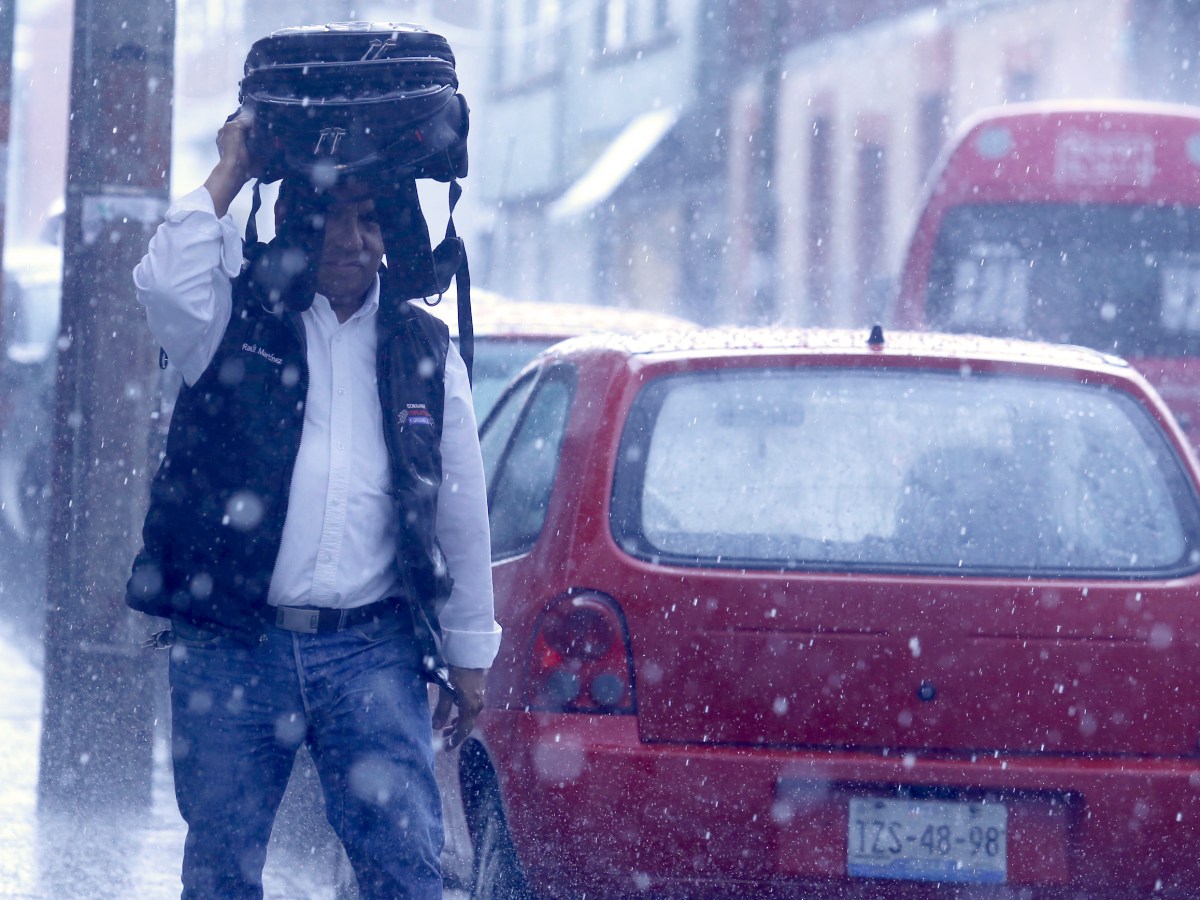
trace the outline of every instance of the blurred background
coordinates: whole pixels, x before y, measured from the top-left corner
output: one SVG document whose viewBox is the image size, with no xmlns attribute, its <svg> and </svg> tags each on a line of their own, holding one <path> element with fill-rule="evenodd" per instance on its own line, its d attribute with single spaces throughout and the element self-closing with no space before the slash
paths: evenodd
<svg viewBox="0 0 1200 900">
<path fill-rule="evenodd" d="M 215 130 L 238 105 L 238 83 L 250 44 L 277 28 L 336 21 L 411 22 L 447 36 L 457 56 L 461 91 L 471 104 L 470 171 L 454 220 L 468 247 L 473 284 L 502 298 L 671 315 L 692 323 L 864 326 L 885 317 L 928 177 L 947 144 L 973 113 L 1025 101 L 1142 101 L 1200 106 L 1200 0 L 615 0 L 288 0 L 175 0 L 169 198 L 199 187 L 216 161 Z M 64 306 L 60 290 L 75 10 L 71 0 L 0 0 L 0 10 L 14 15 L 9 140 L 4 146 L 3 366 L 0 370 L 0 630 L 37 670 L 56 653 L 76 666 L 70 677 L 91 683 L 101 658 L 120 661 L 147 628 L 126 620 L 122 592 L 148 475 L 154 469 L 173 384 L 157 381 L 157 348 L 141 326 L 125 264 L 87 273 Z M 60 596 L 78 588 L 80 607 L 47 602 L 47 534 L 54 506 L 88 542 L 84 561 L 58 567 Z M 135 262 L 165 201 L 124 196 L 134 213 L 112 227 Z M 72 311 L 97 339 L 63 379 L 60 310 Z M 445 185 L 419 185 L 431 233 L 440 234 L 446 219 Z M 82 717 L 66 703 L 47 743 L 78 759 L 68 739 Z M 128 95 L 166 104 L 158 83 L 130 85 Z M 114 86 L 86 115 L 104 125 Z M 139 678 L 132 662 L 109 682 L 125 688 Z M 245 190 L 232 211 L 243 226 L 251 203 Z M 66 624 L 44 631 L 47 607 Z M 92 315 L 102 293 L 113 318 Z M 271 235 L 270 213 L 262 214 L 259 234 Z M 75 439 L 94 424 L 94 446 Z M 84 629 L 85 640 L 67 641 L 70 628 Z M 107 295 L 95 287 L 100 274 L 111 283 Z M 171 16 L 153 4 L 146 16 Z"/>
<path fill-rule="evenodd" d="M 235 107 L 244 56 L 253 40 L 281 26 L 340 20 L 409 21 L 447 35 L 458 57 L 462 90 L 472 106 L 471 172 L 456 220 L 468 240 L 476 284 L 523 299 L 583 302 L 654 309 L 708 322 L 859 323 L 878 311 L 891 288 L 923 181 L 945 140 L 970 113 L 987 106 L 1038 99 L 1129 98 L 1197 103 L 1200 3 L 1189 0 L 754 0 L 452 0 L 422 2 L 178 0 L 171 192 L 176 197 L 201 183 L 215 159 L 214 130 Z M 51 233 L 62 205 L 70 60 L 71 0 L 20 0 L 17 11 L 6 232 L 8 245 L 30 244 Z M 444 191 L 425 200 L 432 229 L 444 215 Z"/>
</svg>

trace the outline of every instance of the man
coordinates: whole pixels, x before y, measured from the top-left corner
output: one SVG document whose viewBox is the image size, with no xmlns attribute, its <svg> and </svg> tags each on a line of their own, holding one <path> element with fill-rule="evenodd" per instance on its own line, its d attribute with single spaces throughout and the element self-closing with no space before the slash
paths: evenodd
<svg viewBox="0 0 1200 900">
<path fill-rule="evenodd" d="M 483 704 L 485 676 L 499 647 L 500 629 L 493 619 L 489 543 L 482 464 L 465 365 L 441 324 L 403 299 L 381 264 L 386 248 L 379 215 L 395 198 L 360 180 L 317 191 L 303 178 L 283 182 L 277 214 L 281 232 L 304 215 L 322 237 L 312 300 L 290 310 L 254 287 L 228 207 L 252 176 L 245 119 L 237 117 L 218 132 L 219 161 L 202 187 L 174 204 L 133 276 L 151 328 L 184 380 L 128 589 L 133 608 L 170 619 L 173 756 L 177 801 L 188 828 L 182 874 L 184 898 L 257 898 L 272 824 L 299 747 L 306 743 L 320 776 L 330 823 L 346 848 L 364 897 L 441 897 L 442 810 L 434 777 L 426 679 L 444 658 L 453 692 L 442 690 L 432 722 L 451 749 L 466 739 Z"/>
</svg>

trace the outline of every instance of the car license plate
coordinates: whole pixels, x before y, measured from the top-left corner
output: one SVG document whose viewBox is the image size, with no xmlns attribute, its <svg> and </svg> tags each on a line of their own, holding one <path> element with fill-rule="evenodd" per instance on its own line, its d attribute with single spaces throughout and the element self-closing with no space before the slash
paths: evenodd
<svg viewBox="0 0 1200 900">
<path fill-rule="evenodd" d="M 847 872 L 853 877 L 884 878 L 963 883 L 1003 883 L 1007 876 L 1007 809 L 1002 802 L 975 802 L 915 799 L 851 798 L 847 852 Z"/>
</svg>

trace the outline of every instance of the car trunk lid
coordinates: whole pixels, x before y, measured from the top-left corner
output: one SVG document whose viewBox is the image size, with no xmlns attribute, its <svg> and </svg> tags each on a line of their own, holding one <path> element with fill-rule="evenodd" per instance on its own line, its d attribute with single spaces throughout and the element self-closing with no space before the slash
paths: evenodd
<svg viewBox="0 0 1200 900">
<path fill-rule="evenodd" d="M 1133 586 L 1094 588 L 927 581 L 914 593 L 912 583 L 885 579 L 763 577 L 748 590 L 743 577 L 695 579 L 693 601 L 652 613 L 657 577 L 645 578 L 647 594 L 626 601 L 627 614 L 636 617 L 639 725 L 643 740 L 726 744 L 1026 752 L 1184 755 L 1197 750 L 1200 681 L 1191 677 L 1200 661 L 1188 590 L 1145 591 Z"/>
</svg>

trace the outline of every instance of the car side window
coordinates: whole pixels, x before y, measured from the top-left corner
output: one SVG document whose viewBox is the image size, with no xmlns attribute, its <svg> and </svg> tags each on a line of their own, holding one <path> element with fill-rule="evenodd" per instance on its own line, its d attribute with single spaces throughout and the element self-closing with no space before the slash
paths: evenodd
<svg viewBox="0 0 1200 900">
<path fill-rule="evenodd" d="M 512 436 L 513 431 L 520 420 L 520 415 L 531 390 L 536 380 L 536 372 L 529 374 L 514 384 L 484 421 L 480 434 L 480 442 L 489 494 L 500 457 Z"/>
<path fill-rule="evenodd" d="M 492 549 L 494 559 L 513 556 L 531 548 L 543 526 L 550 498 L 574 388 L 574 371 L 567 367 L 556 367 L 543 374 L 529 400 L 514 418 L 511 435 L 497 459 L 494 445 L 485 449 L 485 467 L 489 467 L 488 478 Z M 509 415 L 509 409 L 499 409 L 489 422 L 488 432 L 495 426 L 500 427 Z M 493 462 L 488 462 L 488 454 L 493 454 Z"/>
</svg>

